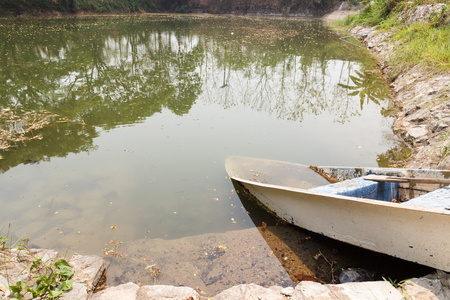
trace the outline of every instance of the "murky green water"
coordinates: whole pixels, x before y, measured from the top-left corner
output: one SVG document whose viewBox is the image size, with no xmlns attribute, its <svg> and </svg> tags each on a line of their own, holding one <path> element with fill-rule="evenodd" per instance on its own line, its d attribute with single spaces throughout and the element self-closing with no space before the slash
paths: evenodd
<svg viewBox="0 0 450 300">
<path fill-rule="evenodd" d="M 230 155 L 250 156 L 312 164 L 371 166 L 386 164 L 389 150 L 398 145 L 390 130 L 392 120 L 387 115 L 389 90 L 376 71 L 376 63 L 365 50 L 343 42 L 321 22 L 283 19 L 266 19 L 231 17 L 147 15 L 138 17 L 92 17 L 63 19 L 24 19 L 0 21 L 0 108 L 21 107 L 28 111 L 46 110 L 79 122 L 55 123 L 33 134 L 42 134 L 42 139 L 18 144 L 2 154 L 4 159 L 0 161 L 0 229 L 10 223 L 12 232 L 19 237 L 29 237 L 36 246 L 99 254 L 111 239 L 125 243 L 144 238 L 171 239 L 254 227 L 224 171 L 224 158 Z"/>
</svg>

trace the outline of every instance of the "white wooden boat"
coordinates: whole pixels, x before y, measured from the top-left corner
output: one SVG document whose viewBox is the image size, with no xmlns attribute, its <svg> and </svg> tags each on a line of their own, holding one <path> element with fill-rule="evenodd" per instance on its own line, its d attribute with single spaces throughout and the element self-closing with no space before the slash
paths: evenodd
<svg viewBox="0 0 450 300">
<path fill-rule="evenodd" d="M 293 163 L 242 157 L 228 157 L 225 164 L 227 172 L 231 179 L 239 182 L 267 208 L 286 221 L 292 224 L 337 240 L 445 271 L 450 272 L 450 186 L 450 171 L 440 170 L 424 170 L 380 168 L 312 167 Z M 331 184 L 326 178 L 340 181 Z"/>
</svg>

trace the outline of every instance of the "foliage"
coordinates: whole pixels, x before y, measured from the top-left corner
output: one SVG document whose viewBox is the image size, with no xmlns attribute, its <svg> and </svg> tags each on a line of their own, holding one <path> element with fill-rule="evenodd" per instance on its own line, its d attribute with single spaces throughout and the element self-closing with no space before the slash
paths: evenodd
<svg viewBox="0 0 450 300">
<path fill-rule="evenodd" d="M 409 280 L 412 280 L 410 279 L 405 279 L 398 282 L 396 281 L 398 280 L 394 280 L 389 277 L 388 278 L 382 277 L 383 280 L 388 282 L 392 284 L 391 285 L 395 287 L 396 288 L 400 287 L 402 284 Z"/>
<path fill-rule="evenodd" d="M 8 12 L 17 15 L 27 13 L 62 12 L 68 13 L 85 12 L 108 13 L 156 12 L 161 11 L 181 13 L 187 13 L 191 12 L 191 6 L 188 0 L 0 0 L 0 12 Z M 219 0 L 208 2 L 207 11 L 214 13 L 221 13 L 240 12 L 245 14 L 250 9 L 278 10 L 276 12 L 285 11 L 301 11 L 308 10 L 319 14 L 332 8 L 338 2 L 335 0 L 309 0 L 305 1 L 299 0 L 284 0 L 280 2 L 260 1 L 250 5 L 249 1 L 235 0 L 224 1 Z M 355 2 L 359 0 L 350 0 Z"/>
<path fill-rule="evenodd" d="M 184 5 L 176 7 L 175 12 L 178 13 L 189 13 L 190 11 L 190 9 L 188 5 Z"/>
<path fill-rule="evenodd" d="M 105 12 L 114 12 L 119 13 L 136 12 L 141 11 L 150 12 L 155 10 L 155 5 L 153 0 L 0 0 L 0 11 L 4 11 L 11 12 L 15 14 L 30 13 L 52 12 L 53 11 L 74 13 L 78 11 L 88 11 L 104 13 Z"/>
<path fill-rule="evenodd" d="M 26 293 L 30 293 L 33 298 L 46 299 L 53 299 L 58 298 L 66 291 L 72 289 L 73 283 L 70 279 L 74 274 L 69 264 L 65 259 L 61 259 L 55 262 L 51 261 L 45 261 L 41 258 L 35 257 L 27 247 L 28 239 L 20 239 L 13 244 L 7 245 L 8 241 L 11 241 L 8 235 L 6 236 L 0 236 L 0 255 L 2 259 L 0 266 L 5 268 L 4 272 L 8 274 L 8 264 L 14 255 L 20 256 L 20 261 L 24 261 L 29 264 L 20 272 L 22 273 L 26 271 L 34 275 L 30 282 L 22 280 L 18 281 L 14 284 L 11 284 L 12 277 L 7 276 L 10 283 L 11 298 L 16 299 L 24 299 Z M 21 251 L 13 255 L 12 246 Z M 29 283 L 33 283 L 32 287 Z"/>
<path fill-rule="evenodd" d="M 75 6 L 77 11 L 90 11 L 103 13 L 106 12 L 136 12 L 141 11 L 150 12 L 155 10 L 155 3 L 151 0 L 98 0 L 75 0 Z"/>
<path fill-rule="evenodd" d="M 54 11 L 59 11 L 74 12 L 74 0 L 0 0 L 0 10 L 15 12 L 13 13 L 18 14 L 25 12 L 31 12 Z"/>
<path fill-rule="evenodd" d="M 389 30 L 395 33 L 393 38 L 398 41 L 396 49 L 396 55 L 392 57 L 390 64 L 394 66 L 404 67 L 418 64 L 422 64 L 442 70 L 450 70 L 450 28 L 448 25 L 450 18 L 449 0 L 417 0 L 414 2 L 409 2 L 398 0 L 375 0 L 366 6 L 366 7 L 360 14 L 347 17 L 341 24 L 345 26 L 353 26 L 361 24 L 365 25 L 374 26 L 380 30 Z M 430 4 L 435 4 L 442 3 L 448 4 L 442 8 L 442 10 L 432 15 L 427 22 L 414 22 L 406 24 L 402 21 L 401 14 L 408 10 L 412 9 L 419 5 Z"/>
<path fill-rule="evenodd" d="M 8 237 L 1 237 L 0 235 L 0 245 L 1 249 L 5 249 L 4 248 L 6 245 L 8 239 L 6 238 Z"/>
<path fill-rule="evenodd" d="M 393 60 L 393 64 L 403 64 L 412 65 L 422 63 L 445 70 L 450 70 L 450 28 L 446 27 L 436 27 L 428 23 L 414 23 L 407 27 L 403 28 L 396 33 L 395 38 L 399 39 L 402 42 L 401 51 L 397 51 L 397 55 Z"/>
<path fill-rule="evenodd" d="M 24 293 L 29 292 L 32 294 L 33 298 L 42 297 L 46 297 L 52 299 L 57 298 L 63 294 L 63 292 L 71 289 L 74 283 L 69 279 L 73 276 L 74 272 L 70 269 L 71 267 L 66 260 L 62 259 L 50 265 L 45 265 L 40 258 L 35 260 L 32 265 L 31 270 L 36 269 L 44 273 L 33 277 L 37 279 L 34 285 L 31 288 L 26 281 L 19 281 L 14 285 L 10 286 L 12 293 L 12 298 L 23 299 Z"/>
<path fill-rule="evenodd" d="M 359 15 L 352 15 L 348 16 L 345 20 L 346 25 L 357 24 L 362 24 L 372 26 L 378 25 L 383 23 L 390 19 L 392 13 L 397 12 L 400 6 L 400 0 L 374 0 L 367 5 L 361 12 Z"/>
<path fill-rule="evenodd" d="M 377 26 L 381 28 L 388 29 L 397 26 L 402 26 L 402 21 L 398 18 L 400 13 L 401 13 L 408 9 L 412 9 L 420 5 L 443 3 L 447 5 L 443 7 L 442 11 L 432 16 L 430 24 L 431 23 L 435 26 L 439 26 L 446 25 L 446 21 L 448 17 L 448 6 L 450 4 L 450 0 L 415 0 L 414 2 L 410 2 L 403 0 L 375 0 L 368 3 L 359 15 L 350 15 L 344 19 L 345 25 L 355 25 L 362 24 L 372 26 Z"/>
</svg>

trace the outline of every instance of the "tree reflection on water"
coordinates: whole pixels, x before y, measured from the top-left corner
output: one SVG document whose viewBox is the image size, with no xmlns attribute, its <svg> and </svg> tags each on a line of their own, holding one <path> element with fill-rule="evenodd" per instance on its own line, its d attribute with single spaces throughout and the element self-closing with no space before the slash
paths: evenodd
<svg viewBox="0 0 450 300">
<path fill-rule="evenodd" d="M 69 130 L 78 133 L 68 137 L 66 125 L 45 130 L 45 140 L 29 142 L 28 150 L 37 147 L 42 153 L 37 157 L 52 156 L 64 156 L 71 152 L 85 151 L 91 147 L 98 127 L 108 130 L 119 125 L 135 123 L 167 109 L 178 115 L 186 114 L 201 95 L 206 102 L 223 105 L 223 107 L 244 106 L 270 113 L 280 119 L 302 122 L 305 115 L 329 114 L 336 122 L 345 123 L 349 117 L 360 114 L 365 104 L 372 102 L 376 104 L 389 100 L 389 91 L 378 74 L 365 71 L 370 64 L 361 61 L 362 49 L 340 42 L 337 37 L 319 21 L 303 21 L 283 19 L 262 19 L 254 18 L 151 15 L 140 17 L 117 17 L 53 19 L 27 19 L 2 21 L 0 52 L 0 108 L 19 107 L 29 111 L 45 110 L 72 119 L 82 119 L 87 128 Z M 61 146 L 53 150 L 37 145 L 57 142 Z M 11 166 L 20 162 L 22 155 L 16 149 Z"/>
<path fill-rule="evenodd" d="M 393 135 L 384 114 L 388 105 L 389 91 L 379 74 L 369 71 L 375 67 L 374 61 L 365 50 L 343 42 L 320 21 L 308 20 L 209 16 L 143 15 L 122 17 L 34 18 L 0 20 L 0 108 L 40 113 L 44 111 L 56 116 L 49 125 L 28 134 L 42 136 L 41 140 L 25 140 L 0 153 L 0 169 L 3 185 L 0 191 L 0 219 L 11 224 L 17 236 L 30 236 L 38 247 L 100 254 L 108 241 L 122 242 L 125 248 L 133 244 L 137 255 L 143 240 L 148 240 L 151 248 L 164 257 L 166 239 L 175 241 L 170 245 L 187 251 L 181 243 L 188 237 L 228 232 L 246 235 L 242 230 L 255 227 L 224 173 L 223 160 L 227 155 L 248 155 L 308 163 L 373 164 L 387 164 L 394 154 L 379 155 L 398 143 L 387 138 Z M 187 264 L 197 257 L 197 250 L 185 255 Z M 241 248 L 231 246 L 227 249 L 243 253 Z M 231 235 L 226 235 L 237 244 L 242 243 Z M 169 272 L 166 266 L 158 280 Z M 165 257 L 159 260 L 158 268 L 163 266 Z M 224 244 L 214 240 L 211 247 Z M 159 248 L 152 242 L 160 239 Z M 124 271 L 119 262 L 116 270 Z M 59 118 L 72 121 L 58 122 Z"/>
</svg>

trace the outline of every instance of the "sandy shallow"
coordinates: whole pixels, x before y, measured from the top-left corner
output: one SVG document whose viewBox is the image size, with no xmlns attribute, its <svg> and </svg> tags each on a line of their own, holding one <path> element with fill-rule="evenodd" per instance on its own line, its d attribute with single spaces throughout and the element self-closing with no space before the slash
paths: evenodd
<svg viewBox="0 0 450 300">
<path fill-rule="evenodd" d="M 126 248 L 121 248 L 122 245 L 117 246 L 114 253 L 121 257 L 110 255 L 104 259 L 107 261 L 107 285 L 112 286 L 131 281 L 142 285 L 153 284 L 158 284 L 193 287 L 203 295 L 214 295 L 234 285 L 251 282 L 266 287 L 274 285 L 289 286 L 294 286 L 293 282 L 262 236 L 256 228 L 244 230 L 182 238 L 173 240 L 153 239 L 142 239 L 128 244 Z"/>
</svg>

